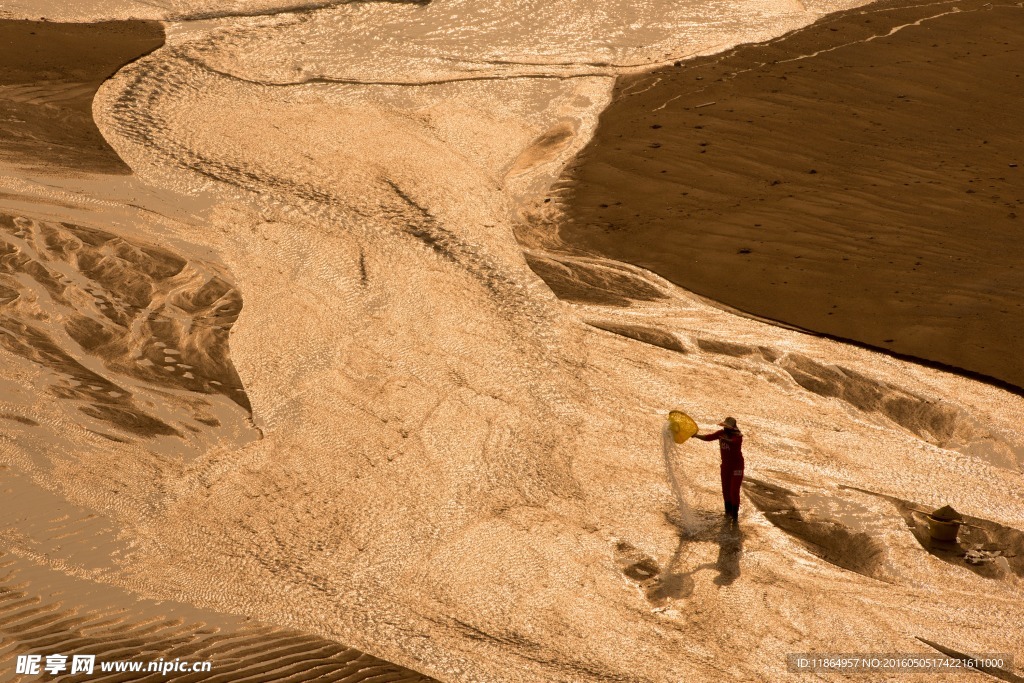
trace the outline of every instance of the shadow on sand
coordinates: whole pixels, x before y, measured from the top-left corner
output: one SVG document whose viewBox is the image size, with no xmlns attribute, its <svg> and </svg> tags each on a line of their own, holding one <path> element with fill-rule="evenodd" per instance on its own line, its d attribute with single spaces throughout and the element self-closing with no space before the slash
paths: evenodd
<svg viewBox="0 0 1024 683">
<path fill-rule="evenodd" d="M 744 536 L 743 531 L 731 520 L 710 512 L 693 512 L 673 467 L 674 443 L 666 425 L 663 435 L 663 458 L 670 486 L 676 499 L 677 510 L 666 514 L 666 520 L 678 530 L 678 545 L 671 559 L 663 569 L 656 561 L 627 542 L 619 542 L 616 547 L 616 561 L 621 571 L 643 589 L 647 599 L 653 606 L 662 606 L 672 601 L 692 596 L 695 585 L 695 576 L 706 570 L 718 572 L 711 581 L 718 586 L 729 586 L 739 578 Z M 695 546 L 714 542 L 718 544 L 717 560 L 691 566 L 687 560 L 692 556 Z"/>
<path fill-rule="evenodd" d="M 711 581 L 716 585 L 722 587 L 732 585 L 740 575 L 740 561 L 743 550 L 743 533 L 738 526 L 728 519 L 724 519 L 718 524 L 711 524 L 691 536 L 681 535 L 678 547 L 666 569 L 657 582 L 646 588 L 646 597 L 652 604 L 659 606 L 673 600 L 691 596 L 695 586 L 695 576 L 705 570 L 718 572 Z M 719 547 L 717 558 L 714 562 L 706 562 L 683 571 L 685 550 L 694 542 L 712 542 L 717 542 Z"/>
</svg>

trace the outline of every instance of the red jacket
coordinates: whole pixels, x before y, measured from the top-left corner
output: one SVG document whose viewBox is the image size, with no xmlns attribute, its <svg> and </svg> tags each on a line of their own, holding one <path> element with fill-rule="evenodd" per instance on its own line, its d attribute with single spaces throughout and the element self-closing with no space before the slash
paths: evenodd
<svg viewBox="0 0 1024 683">
<path fill-rule="evenodd" d="M 719 440 L 721 459 L 721 465 L 723 469 L 744 469 L 744 462 L 742 451 L 742 433 L 737 430 L 730 430 L 722 429 L 707 435 L 695 435 L 696 437 L 705 441 Z"/>
</svg>

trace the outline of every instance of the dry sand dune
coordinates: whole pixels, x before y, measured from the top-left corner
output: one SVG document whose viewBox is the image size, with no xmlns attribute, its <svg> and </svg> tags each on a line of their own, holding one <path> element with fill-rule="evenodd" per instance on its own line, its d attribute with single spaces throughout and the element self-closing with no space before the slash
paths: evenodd
<svg viewBox="0 0 1024 683">
<path fill-rule="evenodd" d="M 102 137 L 91 116 L 92 98 L 100 84 L 126 63 L 163 45 L 164 33 L 161 24 L 142 22 L 112 22 L 87 25 L 5 20 L 0 13 L 0 140 L 0 159 L 39 169 L 56 167 L 103 173 L 126 173 L 130 172 Z"/>
<path fill-rule="evenodd" d="M 97 589 L 91 582 L 71 580 L 55 571 L 49 575 L 13 556 L 0 556 L 0 568 L 5 574 L 0 586 L 0 632 L 4 641 L 0 651 L 0 665 L 11 669 L 15 655 L 23 653 L 59 652 L 70 658 L 77 654 L 95 655 L 98 661 L 212 662 L 211 673 L 169 671 L 165 674 L 137 674 L 96 669 L 92 675 L 66 676 L 65 680 L 112 681 L 156 679 L 167 681 L 246 681 L 274 683 L 316 680 L 335 683 L 429 683 L 434 680 L 330 641 L 289 630 L 264 626 L 231 616 L 209 613 L 186 606 L 142 600 L 126 591 Z"/>
<path fill-rule="evenodd" d="M 269 16 L 234 16 L 168 25 L 166 46 L 124 68 L 99 89 L 92 108 L 99 130 L 135 176 L 70 178 L 50 160 L 47 175 L 8 164 L 0 167 L 0 205 L 8 219 L 5 291 L 13 335 L 1 349 L 0 482 L 12 504 L 0 507 L 0 542 L 11 573 L 3 657 L 60 646 L 92 648 L 105 656 L 211 658 L 214 680 L 435 680 L 456 682 L 775 680 L 786 675 L 786 652 L 1024 652 L 1011 625 L 1024 619 L 1019 565 L 1009 562 L 1023 528 L 1022 482 L 1024 400 L 994 386 L 734 314 L 632 264 L 556 251 L 543 222 L 519 224 L 565 164 L 587 141 L 614 85 L 615 66 L 593 66 L 611 53 L 633 64 L 654 64 L 806 25 L 827 7 L 621 4 L 608 16 L 589 8 L 574 25 L 524 31 L 517 8 L 552 13 L 573 3 L 497 3 L 476 8 L 460 43 L 450 5 L 363 3 Z M 706 427 L 733 413 L 747 432 L 748 484 L 738 530 L 720 524 L 717 453 L 704 444 L 671 445 L 663 429 L 669 407 L 682 407 Z M 99 437 L 83 402 L 99 402 L 91 385 L 58 402 L 47 389 L 80 373 L 74 363 L 131 393 L 134 409 L 179 430 L 189 445 L 171 449 L 172 435 L 148 438 L 107 420 Z M 923 547 L 907 505 L 954 505 L 982 528 L 964 539 L 964 557 L 940 557 Z M 532 64 L 498 64 L 488 38 L 506 32 L 519 40 L 501 50 L 536 56 Z M 226 411 L 219 427 L 195 419 L 195 401 L 215 402 Z M 131 17 L 134 6 L 96 3 L 81 9 Z M 21 354 L 34 330 L 53 342 L 42 351 Z M 602 42 L 603 30 L 629 20 L 614 46 Z M 148 7 L 147 12 L 203 8 L 185 2 Z M 407 61 L 413 84 L 393 84 Z M 85 349 L 70 332 L 104 342 Z M 209 5 L 246 14 L 241 2 Z M 567 32 L 573 49 L 555 59 Z"/>
<path fill-rule="evenodd" d="M 1024 94 L 1024 71 L 1020 56 L 1024 13 L 1018 5 L 944 3 L 885 3 L 836 15 L 766 45 L 754 45 L 621 81 L 593 141 L 565 174 L 559 235 L 567 246 L 642 265 L 691 290 L 750 313 L 1024 386 L 1024 277 L 1021 272 L 1024 255 L 1024 149 L 1015 112 Z"/>
</svg>

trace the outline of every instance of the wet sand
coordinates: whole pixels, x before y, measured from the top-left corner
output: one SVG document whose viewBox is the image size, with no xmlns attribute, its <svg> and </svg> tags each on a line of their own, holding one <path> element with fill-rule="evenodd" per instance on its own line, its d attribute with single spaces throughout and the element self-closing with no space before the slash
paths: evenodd
<svg viewBox="0 0 1024 683">
<path fill-rule="evenodd" d="M 130 222 L 112 231 L 86 211 L 86 225 L 70 221 L 70 211 L 58 212 L 59 218 L 37 218 L 51 210 L 26 196 L 4 193 L 1 202 L 30 210 L 0 208 L 0 346 L 19 360 L 10 363 L 37 375 L 33 389 L 61 405 L 92 434 L 119 445 L 142 441 L 153 447 L 180 453 L 189 442 L 201 449 L 222 438 L 242 443 L 258 436 L 252 427 L 249 400 L 228 355 L 228 334 L 242 307 L 241 297 L 220 264 L 137 238 L 143 227 Z M 27 21 L 0 21 L 0 158 L 1 172 L 29 178 L 37 174 L 51 187 L 55 177 L 89 180 L 104 188 L 116 185 L 131 171 L 102 136 L 92 116 L 92 101 L 99 86 L 122 66 L 163 45 L 163 27 L 155 22 L 110 22 L 82 25 Z M 24 438 L 53 442 L 63 430 L 52 430 L 30 418 L 32 400 L 15 401 L 16 392 L 7 392 L 11 412 Z M 88 199 L 55 204 L 69 210 L 90 206 Z M 6 424 L 4 433 L 11 434 L 16 425 Z"/>
<path fill-rule="evenodd" d="M 696 293 L 757 316 L 1024 386 L 1024 222 L 1024 144 L 1016 114 L 1024 94 L 1024 11 L 1019 7 L 974 3 L 915 5 L 886 3 L 834 15 L 777 40 L 620 80 L 594 139 L 563 176 L 558 231 L 566 250 L 604 256 L 643 266 Z"/>
<path fill-rule="evenodd" d="M 134 437 L 176 436 L 222 426 L 222 419 L 230 415 L 230 422 L 242 421 L 250 412 L 249 401 L 228 353 L 228 335 L 243 305 L 240 294 L 217 264 L 185 256 L 135 238 L 68 222 L 42 221 L 0 210 L 0 347 L 29 363 L 40 373 L 35 388 L 94 419 L 92 431 L 116 443 Z M 165 396 L 156 406 L 144 398 L 149 391 L 178 391 L 178 401 Z M 219 394 L 244 411 L 224 413 Z"/>
<path fill-rule="evenodd" d="M 124 21 L 89 24 L 68 24 L 34 21 L 0 20 L 0 160 L 17 163 L 36 170 L 56 166 L 97 173 L 128 174 L 130 170 L 101 135 L 92 117 L 92 100 L 99 86 L 124 65 L 160 47 L 164 41 L 164 28 L 157 22 Z"/>
</svg>

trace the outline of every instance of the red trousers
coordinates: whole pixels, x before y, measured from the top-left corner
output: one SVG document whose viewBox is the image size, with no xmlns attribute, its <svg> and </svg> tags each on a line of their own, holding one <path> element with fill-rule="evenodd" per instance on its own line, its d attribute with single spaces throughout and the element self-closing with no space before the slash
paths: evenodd
<svg viewBox="0 0 1024 683">
<path fill-rule="evenodd" d="M 732 465 L 727 467 L 723 465 L 720 469 L 722 488 L 724 502 L 738 508 L 740 503 L 740 491 L 743 478 L 743 466 L 742 464 L 737 467 Z"/>
</svg>

